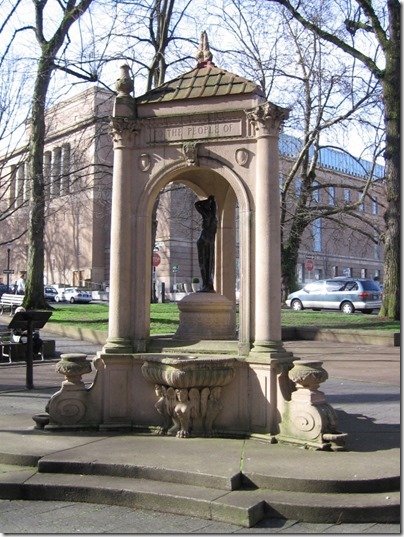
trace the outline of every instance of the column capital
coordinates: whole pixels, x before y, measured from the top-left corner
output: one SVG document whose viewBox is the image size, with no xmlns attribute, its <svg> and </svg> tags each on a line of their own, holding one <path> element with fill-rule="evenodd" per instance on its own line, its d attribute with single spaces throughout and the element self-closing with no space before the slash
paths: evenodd
<svg viewBox="0 0 404 537">
<path fill-rule="evenodd" d="M 138 120 L 122 117 L 112 117 L 109 126 L 109 132 L 113 140 L 114 144 L 114 149 L 123 148 L 127 147 L 128 148 L 133 147 L 135 143 L 136 135 L 139 130 L 139 124 Z"/>
<path fill-rule="evenodd" d="M 282 123 L 288 118 L 290 110 L 289 109 L 280 107 L 272 103 L 268 102 L 266 103 L 246 112 L 247 117 L 255 129 L 257 137 L 272 135 L 278 136 Z"/>
</svg>

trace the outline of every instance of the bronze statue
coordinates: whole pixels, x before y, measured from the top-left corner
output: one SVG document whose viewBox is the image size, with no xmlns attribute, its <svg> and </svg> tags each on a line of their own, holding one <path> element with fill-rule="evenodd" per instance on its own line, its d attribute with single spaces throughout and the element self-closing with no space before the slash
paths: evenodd
<svg viewBox="0 0 404 537">
<path fill-rule="evenodd" d="M 215 292 L 213 282 L 215 263 L 215 237 L 218 223 L 217 212 L 217 206 L 214 195 L 211 195 L 206 199 L 195 202 L 195 208 L 202 216 L 202 230 L 200 236 L 197 241 L 198 258 L 202 279 L 202 287 L 199 292 Z"/>
</svg>

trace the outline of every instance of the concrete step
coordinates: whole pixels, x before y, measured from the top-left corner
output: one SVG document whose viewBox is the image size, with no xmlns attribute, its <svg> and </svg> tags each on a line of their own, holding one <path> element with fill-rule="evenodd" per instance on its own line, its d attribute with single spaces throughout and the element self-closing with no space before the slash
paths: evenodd
<svg viewBox="0 0 404 537">
<path fill-rule="evenodd" d="M 210 472 L 207 468 L 205 473 L 184 470 L 159 466 L 152 466 L 128 464 L 92 462 L 91 463 L 56 459 L 52 459 L 52 455 L 49 455 L 38 461 L 38 471 L 42 473 L 71 474 L 92 475 L 141 479 L 185 485 L 193 485 L 196 483 L 200 486 L 226 491 L 236 490 L 242 487 L 242 473 L 227 474 L 225 473 L 221 475 Z M 247 482 L 247 488 L 258 488 L 256 487 L 250 487 Z"/>
<path fill-rule="evenodd" d="M 264 518 L 284 518 L 313 523 L 383 522 L 398 523 L 400 519 L 400 494 L 396 491 L 345 493 L 304 492 L 261 488 L 250 489 L 241 487 L 236 490 L 223 490 L 207 486 L 205 480 L 196 474 L 193 475 L 193 484 L 163 481 L 135 476 L 133 471 L 128 470 L 127 477 L 120 476 L 38 472 L 36 468 L 0 465 L 0 498 L 9 499 L 77 501 L 82 502 L 99 503 L 148 509 L 163 512 L 196 516 L 200 518 L 251 527 Z"/>
<path fill-rule="evenodd" d="M 59 453 L 55 458 L 51 455 L 46 456 L 38 461 L 38 472 L 45 473 L 76 474 L 136 478 L 183 484 L 194 484 L 222 490 L 236 490 L 241 488 L 252 489 L 274 489 L 282 491 L 343 494 L 400 491 L 400 476 L 393 473 L 390 476 L 388 468 L 384 477 L 370 477 L 358 476 L 353 474 L 351 479 L 347 478 L 342 475 L 337 479 L 330 477 L 319 476 L 314 473 L 311 477 L 297 475 L 286 475 L 275 471 L 270 474 L 263 474 L 245 471 L 231 474 L 210 472 L 206 469 L 206 473 L 197 472 L 165 467 L 129 464 L 75 461 L 61 458 Z"/>
</svg>

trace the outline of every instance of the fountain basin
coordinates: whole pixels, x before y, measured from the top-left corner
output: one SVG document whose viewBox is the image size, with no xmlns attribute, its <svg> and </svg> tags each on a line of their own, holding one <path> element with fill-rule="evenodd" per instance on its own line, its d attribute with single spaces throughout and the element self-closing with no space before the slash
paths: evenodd
<svg viewBox="0 0 404 537">
<path fill-rule="evenodd" d="M 179 355 L 168 356 L 159 354 L 160 355 L 147 355 L 144 363 L 141 368 L 144 378 L 148 381 L 155 384 L 170 386 L 176 389 L 189 388 L 224 386 L 230 383 L 233 379 L 235 375 L 236 358 L 226 357 Z"/>
</svg>

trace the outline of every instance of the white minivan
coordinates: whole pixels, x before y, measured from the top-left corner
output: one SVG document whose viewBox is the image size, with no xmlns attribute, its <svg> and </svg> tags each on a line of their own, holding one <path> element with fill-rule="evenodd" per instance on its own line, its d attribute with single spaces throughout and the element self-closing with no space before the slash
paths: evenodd
<svg viewBox="0 0 404 537">
<path fill-rule="evenodd" d="M 328 309 L 340 310 L 347 314 L 352 314 L 357 310 L 369 314 L 375 309 L 380 309 L 382 302 L 382 292 L 377 282 L 371 279 L 351 278 L 333 278 L 331 279 L 315 281 L 308 284 L 301 290 L 291 293 L 286 300 L 286 305 L 295 311 L 299 311 L 306 308 L 315 310 Z"/>
</svg>

